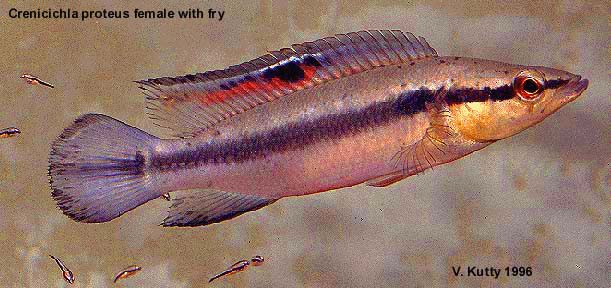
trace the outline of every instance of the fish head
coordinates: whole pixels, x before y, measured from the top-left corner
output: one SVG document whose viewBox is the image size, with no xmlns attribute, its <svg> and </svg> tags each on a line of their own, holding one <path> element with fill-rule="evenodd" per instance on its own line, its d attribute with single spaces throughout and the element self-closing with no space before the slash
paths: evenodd
<svg viewBox="0 0 611 288">
<path fill-rule="evenodd" d="M 259 255 L 255 256 L 251 259 L 251 261 L 254 266 L 258 266 L 262 264 L 263 264 L 264 260 L 265 259 L 261 256 L 257 256 Z"/>
<path fill-rule="evenodd" d="M 471 140 L 482 142 L 494 141 L 512 136 L 542 121 L 562 107 L 578 98 L 588 86 L 588 80 L 574 74 L 561 70 L 537 66 L 527 66 L 505 64 L 501 69 L 488 69 L 489 73 L 482 77 L 473 76 L 470 84 L 475 88 L 463 93 L 481 93 L 476 97 L 465 95 L 462 99 L 467 99 L 460 103 L 451 104 L 450 108 L 454 121 L 454 125 L 462 135 Z M 481 67 L 472 71 L 482 71 Z"/>
<path fill-rule="evenodd" d="M 63 272 L 64 279 L 68 282 L 68 283 L 73 284 L 75 280 L 75 278 L 72 272 L 68 270 L 67 270 Z"/>
</svg>

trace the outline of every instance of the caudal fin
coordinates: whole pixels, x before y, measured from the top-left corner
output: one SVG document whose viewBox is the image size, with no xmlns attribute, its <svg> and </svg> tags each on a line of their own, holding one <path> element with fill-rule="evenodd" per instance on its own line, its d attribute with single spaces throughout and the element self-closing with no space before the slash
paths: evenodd
<svg viewBox="0 0 611 288">
<path fill-rule="evenodd" d="M 86 114 L 76 119 L 74 123 L 65 130 L 52 145 L 49 161 L 49 174 L 53 197 L 57 202 L 58 207 L 67 215 L 74 220 L 84 222 L 104 222 L 109 221 L 138 206 L 150 200 L 160 197 L 163 193 L 157 190 L 155 184 L 146 176 L 145 165 L 145 155 L 158 139 L 150 134 L 112 118 L 101 114 Z"/>
</svg>

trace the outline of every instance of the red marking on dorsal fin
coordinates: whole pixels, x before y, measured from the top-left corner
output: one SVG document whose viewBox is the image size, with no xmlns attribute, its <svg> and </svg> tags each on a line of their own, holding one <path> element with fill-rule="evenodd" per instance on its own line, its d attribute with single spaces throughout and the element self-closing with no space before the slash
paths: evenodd
<svg viewBox="0 0 611 288">
<path fill-rule="evenodd" d="M 148 113 L 157 125 L 174 130 L 174 136 L 183 137 L 194 137 L 217 123 L 262 104 L 303 89 L 307 89 L 322 83 L 382 66 L 397 64 L 419 58 L 437 56 L 436 52 L 422 37 L 417 38 L 410 33 L 405 33 L 398 30 L 369 30 L 338 35 L 300 44 L 274 51 L 252 60 L 226 69 L 175 77 L 167 77 L 137 81 L 146 95 Z"/>
</svg>

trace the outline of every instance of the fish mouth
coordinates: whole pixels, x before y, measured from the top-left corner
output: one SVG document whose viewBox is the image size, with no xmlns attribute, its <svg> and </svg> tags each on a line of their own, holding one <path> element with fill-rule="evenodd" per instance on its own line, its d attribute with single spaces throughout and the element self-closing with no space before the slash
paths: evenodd
<svg viewBox="0 0 611 288">
<path fill-rule="evenodd" d="M 565 103 L 571 102 L 578 98 L 587 88 L 589 83 L 588 79 L 582 79 L 581 75 L 577 75 L 571 79 L 562 89 L 562 93 Z"/>
</svg>

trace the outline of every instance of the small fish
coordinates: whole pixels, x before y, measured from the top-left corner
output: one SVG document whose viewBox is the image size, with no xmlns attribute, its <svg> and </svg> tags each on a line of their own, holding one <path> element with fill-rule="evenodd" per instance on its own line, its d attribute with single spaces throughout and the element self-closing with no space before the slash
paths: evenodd
<svg viewBox="0 0 611 288">
<path fill-rule="evenodd" d="M 261 256 L 257 256 L 259 255 L 255 256 L 251 259 L 251 264 L 254 266 L 259 266 L 263 264 L 264 260 L 265 259 Z"/>
<path fill-rule="evenodd" d="M 229 275 L 246 270 L 251 264 L 254 266 L 259 266 L 264 262 L 263 257 L 259 256 L 254 256 L 250 261 L 248 260 L 242 260 L 237 262 L 224 271 L 216 275 L 209 280 L 209 283 L 219 278 L 224 276 Z"/>
<path fill-rule="evenodd" d="M 439 56 L 424 38 L 396 30 L 371 30 L 344 34 L 291 46 L 229 68 L 190 75 L 137 81 L 146 96 L 150 116 L 157 125 L 171 129 L 179 139 L 161 139 L 113 118 L 99 114 L 87 114 L 80 117 L 60 135 L 51 147 L 49 172 L 53 197 L 62 211 L 74 220 L 84 222 L 106 222 L 168 192 L 177 191 L 162 226 L 197 226 L 220 222 L 269 205 L 282 198 L 317 193 L 362 184 L 375 187 L 384 187 L 426 170 L 458 159 L 537 124 L 562 107 L 578 98 L 588 86 L 588 80 L 571 73 L 547 67 L 519 65 L 481 59 L 451 56 Z"/>
<path fill-rule="evenodd" d="M 19 77 L 25 79 L 28 84 L 35 85 L 39 84 L 45 86 L 52 88 L 54 88 L 54 85 L 51 84 L 42 80 L 35 76 L 28 74 L 24 74 Z"/>
<path fill-rule="evenodd" d="M 73 284 L 75 280 L 75 278 L 73 274 L 65 265 L 60 259 L 55 257 L 51 255 L 48 255 L 55 261 L 62 271 L 63 275 L 62 273 L 64 280 L 70 284 Z"/>
<path fill-rule="evenodd" d="M 0 130 L 0 138 L 7 138 L 16 136 L 22 132 L 17 128 L 13 127 L 8 127 L 10 128 L 7 128 Z"/>
<path fill-rule="evenodd" d="M 138 272 L 142 270 L 141 266 L 133 265 L 124 269 L 120 272 L 116 274 L 114 278 L 113 283 L 115 283 L 120 279 L 129 277 Z"/>
<path fill-rule="evenodd" d="M 171 201 L 171 198 L 169 193 L 165 193 L 167 194 L 163 194 L 162 196 L 165 200 L 170 201 Z"/>
</svg>

